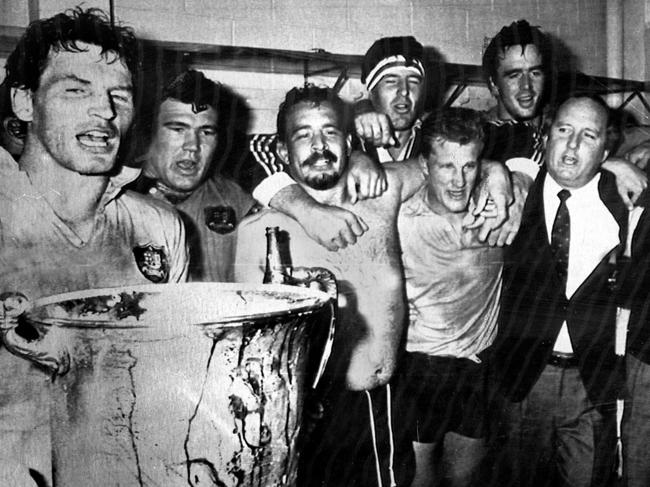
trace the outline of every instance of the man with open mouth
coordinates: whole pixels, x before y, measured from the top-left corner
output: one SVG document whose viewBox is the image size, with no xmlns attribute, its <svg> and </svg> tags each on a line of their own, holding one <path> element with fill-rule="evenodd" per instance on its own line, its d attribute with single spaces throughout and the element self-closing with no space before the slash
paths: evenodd
<svg viewBox="0 0 650 487">
<path fill-rule="evenodd" d="M 99 10 L 77 8 L 30 24 L 7 61 L 6 85 L 10 88 L 13 113 L 27 128 L 24 148 L 17 162 L 4 150 L 0 151 L 0 293 L 20 292 L 32 300 L 50 295 L 77 290 L 184 280 L 187 272 L 184 228 L 178 215 L 163 204 L 124 189 L 125 184 L 137 177 L 138 170 L 120 167 L 117 160 L 122 138 L 130 126 L 134 111 L 134 80 L 138 67 L 136 40 L 131 29 L 113 25 L 107 15 Z M 52 377 L 27 360 L 12 356 L 4 346 L 0 350 L 0 439 L 0 485 L 33 485 L 35 479 L 42 485 L 51 485 L 51 450 L 47 385 Z M 20 330 L 28 339 L 35 330 L 23 326 Z"/>
<path fill-rule="evenodd" d="M 422 155 L 420 161 L 427 175 L 424 183 L 412 198 L 402 204 L 398 222 L 409 314 L 405 353 L 397 373 L 397 409 L 402 428 L 413 445 L 416 468 L 412 487 L 420 487 L 442 483 L 453 487 L 480 485 L 479 467 L 487 450 L 488 398 L 487 378 L 490 365 L 490 347 L 496 335 L 502 270 L 502 249 L 478 240 L 478 231 L 465 228 L 463 224 L 469 210 L 472 191 L 478 179 L 483 138 L 483 119 L 478 111 L 453 106 L 430 116 L 422 124 Z"/>
<path fill-rule="evenodd" d="M 154 103 L 154 112 L 148 115 L 151 124 L 144 124 L 150 133 L 142 134 L 149 143 L 143 166 L 143 173 L 135 185 L 137 190 L 163 200 L 172 205 L 178 210 L 186 225 L 190 259 L 189 279 L 195 281 L 232 282 L 232 263 L 234 259 L 235 230 L 239 221 L 256 206 L 253 198 L 239 187 L 234 181 L 214 173 L 220 130 L 220 115 L 228 105 L 227 94 L 221 85 L 207 78 L 200 71 L 188 70 L 178 75 L 165 86 L 160 102 Z"/>
</svg>

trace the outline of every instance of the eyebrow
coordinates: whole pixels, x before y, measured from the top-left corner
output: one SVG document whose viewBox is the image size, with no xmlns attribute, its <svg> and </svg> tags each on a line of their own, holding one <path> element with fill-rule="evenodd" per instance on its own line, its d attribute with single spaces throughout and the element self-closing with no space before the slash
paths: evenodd
<svg viewBox="0 0 650 487">
<path fill-rule="evenodd" d="M 569 126 L 575 130 L 575 126 L 570 122 L 561 120 L 558 120 L 552 124 L 552 127 L 556 127 Z M 580 130 L 584 131 L 587 130 L 593 132 L 597 134 L 602 134 L 607 131 L 596 127 L 584 127 Z"/>
<path fill-rule="evenodd" d="M 509 70 L 504 71 L 504 75 L 508 75 L 522 72 L 527 71 L 531 71 L 538 70 L 543 71 L 543 66 L 541 65 L 536 65 L 530 67 L 526 69 L 522 68 L 517 68 Z"/>
<path fill-rule="evenodd" d="M 296 127 L 292 130 L 291 134 L 294 134 L 302 130 L 308 130 L 314 128 L 310 125 L 302 125 L 297 127 Z M 328 129 L 326 128 L 331 128 L 335 129 L 339 131 L 343 131 L 342 130 L 337 124 L 333 123 L 328 123 L 322 126 L 322 127 Z"/>
<path fill-rule="evenodd" d="M 73 74 L 68 74 L 62 76 L 54 81 L 55 85 L 57 83 L 68 81 L 72 81 L 80 83 L 84 85 L 90 85 L 92 81 L 85 79 L 81 78 Z M 131 83 L 127 85 L 119 85 L 111 88 L 111 90 L 123 90 L 131 92 L 133 91 L 133 87 Z"/>
</svg>

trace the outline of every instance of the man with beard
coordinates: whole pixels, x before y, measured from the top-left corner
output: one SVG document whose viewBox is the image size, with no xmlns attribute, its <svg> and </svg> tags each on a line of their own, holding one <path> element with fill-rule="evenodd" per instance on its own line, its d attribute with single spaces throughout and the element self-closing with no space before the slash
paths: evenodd
<svg viewBox="0 0 650 487">
<path fill-rule="evenodd" d="M 224 94 L 219 84 L 208 79 L 198 71 L 188 70 L 175 77 L 163 90 L 161 101 L 153 114 L 151 139 L 143 167 L 143 175 L 137 182 L 136 189 L 168 202 L 178 210 L 185 224 L 190 255 L 189 280 L 224 282 L 232 281 L 232 263 L 234 259 L 235 231 L 238 222 L 256 206 L 253 198 L 232 181 L 211 171 L 218 145 L 219 131 L 219 120 Z"/>
<path fill-rule="evenodd" d="M 335 252 L 329 252 L 309 237 L 296 221 L 274 210 L 265 210 L 246 219 L 240 224 L 235 265 L 236 281 L 261 282 L 265 264 L 265 228 L 277 226 L 288 233 L 291 261 L 294 266 L 327 268 L 336 276 L 339 286 L 337 331 L 331 358 L 322 384 L 324 388 L 325 416 L 318 426 L 304 452 L 300 485 L 354 485 L 377 485 L 375 462 L 385 485 L 389 485 L 391 457 L 389 453 L 392 441 L 391 418 L 382 413 L 390 402 L 390 388 L 387 384 L 395 369 L 405 316 L 404 293 L 396 224 L 400 202 L 411 194 L 423 179 L 418 164 L 400 164 L 387 169 L 389 187 L 381 197 L 357 202 L 354 209 L 368 224 L 367 234 L 357 244 Z M 278 114 L 278 152 L 290 169 L 291 175 L 310 196 L 320 203 L 348 209 L 353 206 L 345 180 L 351 139 L 346 130 L 346 105 L 331 89 L 307 86 L 293 89 L 287 94 Z M 396 461 L 396 475 L 405 486 L 410 472 Z M 374 443 L 370 433 L 374 426 L 378 439 Z M 379 452 L 377 458 L 373 453 L 373 443 Z M 405 451 L 397 445 L 397 455 Z M 369 417 L 368 408 L 374 411 Z"/>
<path fill-rule="evenodd" d="M 137 171 L 117 167 L 116 160 L 121 141 L 133 118 L 134 74 L 137 68 L 136 40 L 130 29 L 113 25 L 101 10 L 79 8 L 31 23 L 6 62 L 7 80 L 16 117 L 28 125 L 25 146 L 17 164 L 6 151 L 0 154 L 0 292 L 21 292 L 30 299 L 75 290 L 185 280 L 187 269 L 184 229 L 178 216 L 165 205 L 122 188 L 137 176 Z M 2 439 L 0 485 L 30 485 L 28 469 L 44 483 L 51 474 L 48 403 L 45 394 L 49 375 L 26 360 L 11 355 L 4 346 L 0 351 L 0 369 L 3 373 L 0 389 L 0 435 Z M 17 332 L 29 337 L 33 330 L 21 327 Z"/>
<path fill-rule="evenodd" d="M 357 105 L 357 114 L 355 118 L 355 129 L 365 152 L 380 163 L 402 161 L 419 156 L 420 142 L 419 132 L 423 115 L 423 107 L 426 90 L 426 77 L 423 46 L 412 36 L 378 38 L 368 50 L 363 59 L 361 79 L 367 92 L 367 99 Z M 309 198 L 299 186 L 284 171 L 283 164 L 271 164 L 263 157 L 256 157 L 257 163 L 263 167 L 268 176 L 254 189 L 253 194 L 257 200 L 294 217 L 313 238 L 332 251 L 353 244 L 367 229 L 367 224 L 360 216 L 344 209 L 321 205 Z M 477 206 L 477 215 L 484 207 L 489 195 L 496 206 L 495 216 L 482 229 L 485 235 L 493 227 L 497 227 L 505 220 L 507 213 L 506 206 L 513 201 L 509 178 L 498 165 L 486 166 L 480 189 L 481 197 Z M 385 181 L 381 168 L 376 166 L 361 151 L 354 151 L 353 162 L 347 176 L 349 192 L 354 203 L 357 199 L 377 197 L 385 190 Z"/>
</svg>

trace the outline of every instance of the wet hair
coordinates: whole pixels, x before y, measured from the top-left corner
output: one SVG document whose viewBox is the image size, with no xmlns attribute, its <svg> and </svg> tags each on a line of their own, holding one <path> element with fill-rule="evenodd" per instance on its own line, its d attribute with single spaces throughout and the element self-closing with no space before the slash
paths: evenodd
<svg viewBox="0 0 650 487">
<path fill-rule="evenodd" d="M 552 63 L 551 57 L 552 55 L 552 48 L 550 39 L 536 26 L 532 26 L 525 20 L 519 20 L 502 28 L 490 42 L 485 51 L 482 58 L 482 67 L 484 76 L 488 81 L 496 78 L 498 67 L 499 67 L 500 59 L 505 53 L 507 49 L 513 46 L 520 46 L 523 52 L 527 45 L 535 45 L 542 57 L 543 68 L 545 72 Z"/>
<path fill-rule="evenodd" d="M 338 95 L 334 90 L 328 87 L 319 87 L 312 84 L 307 84 L 304 86 L 291 89 L 286 95 L 284 100 L 280 105 L 277 117 L 277 133 L 280 141 L 286 142 L 287 138 L 287 119 L 290 112 L 293 107 L 301 103 L 307 102 L 315 106 L 325 103 L 331 104 L 338 117 L 339 128 L 346 134 L 349 128 L 350 108 Z"/>
<path fill-rule="evenodd" d="M 186 70 L 175 78 L 163 88 L 161 102 L 170 99 L 174 99 L 186 104 L 191 104 L 194 112 L 198 113 L 211 107 L 218 112 L 220 105 L 222 90 L 220 84 L 209 79 L 201 72 L 194 70 Z"/>
<path fill-rule="evenodd" d="M 422 155 L 427 158 L 432 152 L 434 143 L 441 140 L 457 143 L 461 145 L 472 143 L 477 143 L 482 147 L 484 140 L 484 128 L 485 119 L 482 113 L 472 109 L 457 107 L 449 107 L 433 113 L 424 120 L 421 128 L 422 144 Z"/>
<path fill-rule="evenodd" d="M 113 26 L 105 12 L 100 9 L 92 8 L 85 10 L 78 7 L 48 18 L 36 20 L 29 25 L 6 62 L 6 78 L 9 86 L 37 91 L 40 83 L 40 77 L 46 68 L 50 52 L 83 52 L 84 48 L 78 43 L 85 43 L 99 46 L 103 56 L 112 62 L 111 52 L 116 55 L 115 61 L 121 60 L 134 78 L 138 68 L 137 42 L 132 29 L 117 25 Z"/>
</svg>

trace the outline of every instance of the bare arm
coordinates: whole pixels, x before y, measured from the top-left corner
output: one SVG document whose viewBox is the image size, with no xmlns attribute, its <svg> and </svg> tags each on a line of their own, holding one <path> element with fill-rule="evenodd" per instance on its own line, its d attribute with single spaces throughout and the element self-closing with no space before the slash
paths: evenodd
<svg viewBox="0 0 650 487">
<path fill-rule="evenodd" d="M 513 196 L 509 170 L 505 165 L 495 161 L 483 160 L 481 163 L 481 179 L 475 193 L 477 203 L 475 213 L 479 214 L 485 207 L 490 199 L 496 209 L 496 215 L 492 222 L 491 228 L 482 228 L 480 234 L 486 237 L 488 231 L 494 228 L 498 228 L 508 218 L 508 207 L 513 201 Z"/>
<path fill-rule="evenodd" d="M 298 222 L 312 239 L 329 250 L 334 251 L 356 243 L 358 237 L 362 236 L 369 228 L 362 218 L 347 210 L 337 207 L 320 204 L 314 200 L 297 184 L 293 184 L 282 189 L 271 198 L 269 206 L 291 217 Z"/>
<path fill-rule="evenodd" d="M 621 158 L 613 157 L 609 157 L 602 165 L 602 169 L 612 173 L 616 176 L 616 183 L 618 192 L 624 202 L 629 209 L 633 208 L 634 204 L 642 192 L 647 188 L 648 180 L 646 173 L 632 163 Z"/>
<path fill-rule="evenodd" d="M 354 343 L 346 376 L 347 386 L 353 390 L 369 390 L 388 383 L 395 370 L 399 348 L 405 324 L 406 307 L 403 298 L 404 292 L 402 278 L 397 266 L 372 263 L 372 276 L 368 275 L 363 281 L 355 284 L 359 312 L 366 326 L 363 335 Z"/>
<path fill-rule="evenodd" d="M 397 144 L 389 117 L 385 114 L 376 112 L 369 100 L 361 100 L 355 107 L 355 129 L 358 136 L 367 143 L 374 145 L 376 147 L 391 147 Z"/>
<path fill-rule="evenodd" d="M 473 205 L 472 209 L 465 222 L 466 228 L 480 228 L 478 237 L 480 241 L 486 242 L 491 246 L 502 246 L 511 244 L 517 234 L 521 221 L 524 205 L 533 180 L 530 176 L 522 172 L 516 171 L 509 174 L 512 182 L 511 190 L 514 197 L 513 201 L 507 205 L 506 220 L 499 224 L 500 219 L 496 218 L 498 210 L 492 205 L 483 204 L 483 209 L 479 211 L 479 205 Z"/>
<path fill-rule="evenodd" d="M 350 167 L 347 173 L 347 188 L 352 203 L 356 203 L 357 200 L 362 199 L 378 197 L 387 189 L 387 179 L 384 170 L 379 162 L 370 157 L 362 151 L 353 151 L 350 157 Z"/>
<path fill-rule="evenodd" d="M 422 162 L 419 158 L 411 158 L 403 162 L 393 163 L 387 163 L 383 165 L 386 171 L 389 185 L 395 186 L 399 188 L 400 200 L 402 202 L 408 199 L 425 183 L 427 175 Z"/>
</svg>

